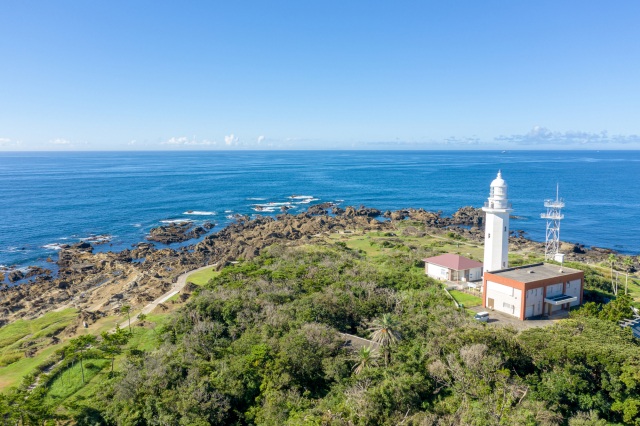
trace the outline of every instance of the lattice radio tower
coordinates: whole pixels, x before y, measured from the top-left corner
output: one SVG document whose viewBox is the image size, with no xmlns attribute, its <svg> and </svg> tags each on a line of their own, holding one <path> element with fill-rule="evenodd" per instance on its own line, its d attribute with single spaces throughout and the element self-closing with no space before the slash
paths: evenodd
<svg viewBox="0 0 640 426">
<path fill-rule="evenodd" d="M 560 222 L 564 217 L 561 210 L 566 206 L 563 200 L 559 198 L 559 185 L 557 185 L 556 198 L 555 200 L 547 199 L 543 202 L 547 212 L 541 214 L 541 218 L 546 219 L 546 233 L 545 256 L 545 260 L 554 259 L 559 252 L 560 244 Z"/>
</svg>

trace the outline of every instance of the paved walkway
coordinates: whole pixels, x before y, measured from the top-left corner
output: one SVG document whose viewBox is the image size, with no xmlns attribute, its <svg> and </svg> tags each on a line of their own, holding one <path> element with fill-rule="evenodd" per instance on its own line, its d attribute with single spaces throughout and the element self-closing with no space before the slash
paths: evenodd
<svg viewBox="0 0 640 426">
<path fill-rule="evenodd" d="M 373 349 L 379 349 L 379 343 L 369 340 L 353 335 L 345 333 L 339 333 L 341 337 L 345 340 L 346 345 L 353 347 L 354 349 L 358 349 L 362 347 L 370 347 Z"/>
<path fill-rule="evenodd" d="M 217 264 L 207 265 L 184 273 L 179 276 L 174 284 L 171 289 L 142 308 L 142 310 L 133 317 L 132 316 L 130 324 L 132 325 L 139 321 L 139 315 L 142 314 L 148 315 L 150 313 L 160 304 L 165 302 L 180 292 L 185 286 L 187 277 L 193 273 L 201 271 L 216 265 Z M 126 324 L 129 325 L 128 321 Z"/>
<path fill-rule="evenodd" d="M 566 318 L 569 315 L 559 315 L 551 318 L 545 317 L 535 317 L 535 318 L 522 321 L 518 318 L 495 310 L 493 311 L 490 310 L 481 306 L 467 308 L 475 312 L 480 312 L 484 311 L 489 312 L 489 319 L 488 324 L 499 326 L 510 326 L 518 330 L 523 330 L 531 328 L 548 326 L 551 325 L 560 319 Z"/>
</svg>

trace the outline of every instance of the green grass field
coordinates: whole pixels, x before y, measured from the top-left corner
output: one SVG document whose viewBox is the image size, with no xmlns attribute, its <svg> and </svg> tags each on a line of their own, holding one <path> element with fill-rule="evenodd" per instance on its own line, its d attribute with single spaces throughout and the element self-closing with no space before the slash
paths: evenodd
<svg viewBox="0 0 640 426">
<path fill-rule="evenodd" d="M 0 390 L 19 384 L 23 377 L 32 372 L 59 348 L 62 343 L 52 345 L 50 339 L 74 321 L 77 316 L 77 309 L 66 309 L 60 311 L 50 312 L 37 319 L 29 320 L 19 320 L 0 328 Z M 34 356 L 24 356 L 27 351 L 35 352 Z"/>
<path fill-rule="evenodd" d="M 71 367 L 67 369 L 52 382 L 47 393 L 46 401 L 59 406 L 62 401 L 66 400 L 92 382 L 100 374 L 109 369 L 110 361 L 105 359 L 87 359 L 83 361 L 84 371 L 85 383 L 82 382 L 82 371 L 79 361 Z M 100 380 L 95 381 L 100 382 Z"/>
<path fill-rule="evenodd" d="M 215 265 L 208 268 L 191 274 L 187 277 L 186 281 L 200 286 L 204 285 L 211 279 L 219 274 L 219 271 L 215 271 Z"/>
<path fill-rule="evenodd" d="M 482 301 L 481 297 L 476 296 L 456 290 L 451 290 L 449 292 L 455 300 L 459 303 L 463 304 L 465 308 L 473 307 L 481 305 Z"/>
</svg>

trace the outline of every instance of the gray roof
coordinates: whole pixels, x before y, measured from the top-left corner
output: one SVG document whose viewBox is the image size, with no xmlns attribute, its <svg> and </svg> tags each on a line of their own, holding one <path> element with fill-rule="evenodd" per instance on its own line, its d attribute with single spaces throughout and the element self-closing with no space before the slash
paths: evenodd
<svg viewBox="0 0 640 426">
<path fill-rule="evenodd" d="M 521 282 L 526 283 L 538 281 L 551 278 L 562 277 L 576 273 L 582 273 L 582 271 L 564 266 L 562 268 L 558 265 L 543 263 L 536 264 L 526 265 L 500 270 L 492 271 L 487 271 L 488 273 Z"/>
</svg>

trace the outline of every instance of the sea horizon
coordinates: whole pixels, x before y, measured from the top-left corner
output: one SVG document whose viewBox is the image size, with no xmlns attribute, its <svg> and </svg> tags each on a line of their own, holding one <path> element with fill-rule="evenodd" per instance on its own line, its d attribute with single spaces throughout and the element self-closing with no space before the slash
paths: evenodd
<svg viewBox="0 0 640 426">
<path fill-rule="evenodd" d="M 405 208 L 421 208 L 449 215 L 464 206 L 481 207 L 489 194 L 489 184 L 498 170 L 502 170 L 514 208 L 511 230 L 525 230 L 525 236 L 535 241 L 544 241 L 545 223 L 538 215 L 544 211 L 543 200 L 555 197 L 556 183 L 567 205 L 561 227 L 561 240 L 610 249 L 626 254 L 640 254 L 640 232 L 633 229 L 633 217 L 640 217 L 640 203 L 627 195 L 638 184 L 636 176 L 640 176 L 640 151 L 627 150 L 313 150 L 313 157 L 305 156 L 309 150 L 54 151 L 1 152 L 0 158 L 13 158 L 0 164 L 0 174 L 3 184 L 0 195 L 6 201 L 0 226 L 0 265 L 22 268 L 31 265 L 46 265 L 46 258 L 55 258 L 59 246 L 93 238 L 106 238 L 108 243 L 95 246 L 98 251 L 119 251 L 144 241 L 149 230 L 169 221 L 189 220 L 199 224 L 207 220 L 216 223 L 215 232 L 234 221 L 233 215 L 276 215 L 281 211 L 272 207 L 286 205 L 295 215 L 316 203 L 332 202 L 342 206 L 363 205 L 384 211 Z M 291 200 L 292 194 L 308 198 Z"/>
</svg>

